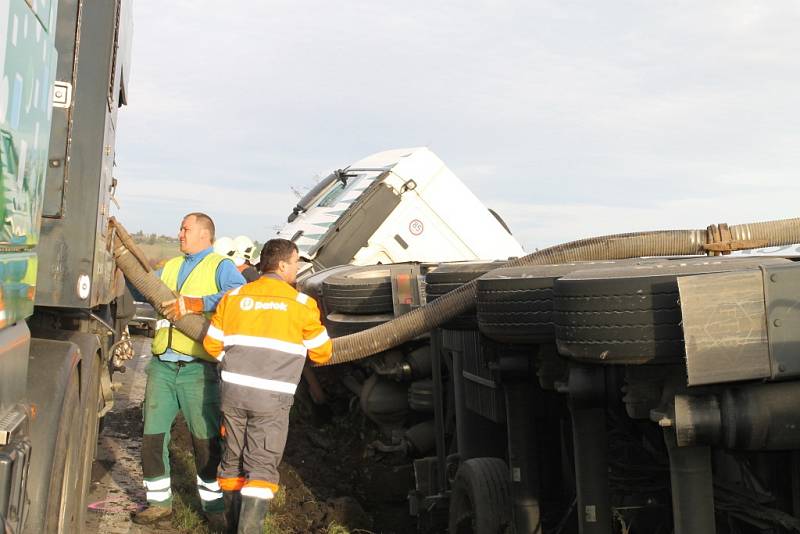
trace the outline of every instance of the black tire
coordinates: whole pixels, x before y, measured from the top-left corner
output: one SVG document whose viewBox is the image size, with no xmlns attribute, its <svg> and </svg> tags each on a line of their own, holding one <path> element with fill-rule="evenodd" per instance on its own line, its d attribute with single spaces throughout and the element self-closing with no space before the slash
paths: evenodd
<svg viewBox="0 0 800 534">
<path fill-rule="evenodd" d="M 463 462 L 458 469 L 452 488 L 449 510 L 449 534 L 502 534 L 512 531 L 510 485 L 508 466 L 500 458 L 473 458 Z"/>
<path fill-rule="evenodd" d="M 329 268 L 314 272 L 308 270 L 298 277 L 296 284 L 297 289 L 307 294 L 315 299 L 321 306 L 323 305 L 322 292 L 322 284 L 327 278 L 335 274 L 347 271 L 353 267 L 349 265 L 342 265 Z"/>
<path fill-rule="evenodd" d="M 677 280 L 679 276 L 758 269 L 759 264 L 788 262 L 784 258 L 726 258 L 722 257 L 664 260 L 617 268 L 575 272 L 556 281 L 554 288 L 554 319 L 558 350 L 562 355 L 580 360 L 598 363 L 624 363 L 629 364 L 679 362 L 684 358 L 684 345 Z"/>
<path fill-rule="evenodd" d="M 83 526 L 81 519 L 83 514 L 80 507 L 84 490 L 81 486 L 81 449 L 82 451 L 80 420 L 81 415 L 79 393 L 78 372 L 72 372 L 65 393 L 58 425 L 58 432 L 54 451 L 55 455 L 52 467 L 52 476 L 49 490 L 45 521 L 45 532 L 71 533 L 81 533 Z"/>
<path fill-rule="evenodd" d="M 394 319 L 394 314 L 362 315 L 349 315 L 338 313 L 331 313 L 325 318 L 325 323 L 329 336 L 333 338 L 344 336 L 363 331 Z"/>
<path fill-rule="evenodd" d="M 501 267 L 506 262 L 479 262 L 463 262 L 443 263 L 428 272 L 425 277 L 426 287 L 426 302 L 429 303 L 492 270 Z M 457 316 L 441 325 L 441 328 L 455 330 L 477 330 L 478 326 L 476 311 L 472 309 Z"/>
<path fill-rule="evenodd" d="M 477 284 L 477 314 L 479 331 L 489 338 L 502 343 L 515 344 L 555 343 L 555 330 L 553 320 L 553 285 L 558 278 L 579 270 L 607 268 L 632 262 L 627 260 L 615 261 L 580 262 L 552 265 L 536 265 L 495 269 L 479 278 Z"/>
<path fill-rule="evenodd" d="M 388 268 L 379 266 L 370 266 L 366 267 L 354 267 L 343 272 L 332 274 L 322 282 L 325 308 L 328 313 L 337 312 L 345 314 L 363 314 L 370 315 L 392 313 L 393 309 L 391 277 Z"/>
</svg>

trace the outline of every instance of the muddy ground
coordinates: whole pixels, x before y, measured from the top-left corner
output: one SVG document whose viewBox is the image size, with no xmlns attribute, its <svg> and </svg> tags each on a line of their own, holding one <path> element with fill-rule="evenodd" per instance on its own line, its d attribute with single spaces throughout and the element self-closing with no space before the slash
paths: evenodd
<svg viewBox="0 0 800 534">
<path fill-rule="evenodd" d="M 334 400 L 324 407 L 315 406 L 301 388 L 295 401 L 287 446 L 281 468 L 282 488 L 274 501 L 264 532 L 278 534 L 325 533 L 335 534 L 362 533 L 402 534 L 415 531 L 414 523 L 409 515 L 406 494 L 414 479 L 408 462 L 394 455 L 375 452 L 366 445 L 379 437 L 374 426 L 366 420 L 349 394 L 339 388 L 333 376 L 323 372 L 320 378 Z M 88 503 L 86 532 L 108 534 L 163 532 L 169 533 L 192 532 L 198 534 L 206 530 L 199 512 L 199 502 L 193 489 L 194 477 L 189 434 L 181 420 L 176 423 L 171 444 L 176 513 L 171 522 L 151 529 L 130 523 L 130 514 L 145 504 L 139 459 L 142 430 L 141 404 L 146 380 L 145 369 L 149 359 L 149 339 L 135 336 L 135 358 L 127 364 L 127 373 L 114 376 L 119 385 L 113 410 L 106 416 L 100 436 Z"/>
</svg>

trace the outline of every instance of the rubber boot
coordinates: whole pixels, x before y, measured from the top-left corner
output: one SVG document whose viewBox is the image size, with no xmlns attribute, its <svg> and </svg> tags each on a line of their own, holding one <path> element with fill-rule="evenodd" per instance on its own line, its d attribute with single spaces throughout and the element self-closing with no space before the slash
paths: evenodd
<svg viewBox="0 0 800 534">
<path fill-rule="evenodd" d="M 225 515 L 227 530 L 227 534 L 236 534 L 238 529 L 239 518 L 241 503 L 241 492 L 237 490 L 235 491 L 223 491 L 223 498 L 225 509 Z"/>
<path fill-rule="evenodd" d="M 135 524 L 144 525 L 153 525 L 161 522 L 170 520 L 172 513 L 172 506 L 155 506 L 151 505 L 136 513 L 132 516 L 132 520 Z"/>
<path fill-rule="evenodd" d="M 268 511 L 269 501 L 265 499 L 261 499 L 242 495 L 237 534 L 262 534 L 264 522 Z"/>
<path fill-rule="evenodd" d="M 221 512 L 205 513 L 208 530 L 210 534 L 228 534 L 226 513 Z"/>
</svg>

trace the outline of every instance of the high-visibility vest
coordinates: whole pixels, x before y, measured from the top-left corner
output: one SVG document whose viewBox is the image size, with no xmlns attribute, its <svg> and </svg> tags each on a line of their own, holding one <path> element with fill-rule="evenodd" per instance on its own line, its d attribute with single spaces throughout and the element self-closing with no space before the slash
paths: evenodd
<svg viewBox="0 0 800 534">
<path fill-rule="evenodd" d="M 156 329 L 152 345 L 152 351 L 154 355 L 163 354 L 169 348 L 179 353 L 210 361 L 217 361 L 205 351 L 202 342 L 196 341 L 178 330 L 171 322 L 164 317 L 160 317 L 156 324 Z M 196 297 L 212 295 L 220 292 L 216 282 L 216 272 L 219 265 L 225 258 L 218 254 L 212 252 L 202 259 L 199 264 L 195 266 L 186 279 L 179 292 L 180 295 Z M 161 272 L 161 279 L 172 291 L 177 291 L 178 274 L 185 259 L 181 256 L 172 259 L 167 262 Z M 209 319 L 213 312 L 204 312 Z"/>
<path fill-rule="evenodd" d="M 221 360 L 222 404 L 258 411 L 270 406 L 276 396 L 290 397 L 294 395 L 307 356 L 318 364 L 330 360 L 333 345 L 320 319 L 320 313 L 315 300 L 307 295 L 299 292 L 289 284 L 268 274 L 256 281 L 230 291 L 220 301 L 207 332 L 204 343 L 210 354 Z"/>
</svg>

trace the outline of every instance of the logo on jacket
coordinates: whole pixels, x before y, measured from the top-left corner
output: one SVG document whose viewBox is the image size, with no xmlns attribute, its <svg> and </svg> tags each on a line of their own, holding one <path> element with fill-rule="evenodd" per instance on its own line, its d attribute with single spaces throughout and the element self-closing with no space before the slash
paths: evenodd
<svg viewBox="0 0 800 534">
<path fill-rule="evenodd" d="M 268 310 L 287 311 L 288 307 L 286 303 L 275 302 L 271 301 L 265 302 L 257 302 L 253 299 L 249 297 L 243 297 L 240 302 L 240 307 L 242 311 L 263 310 Z"/>
</svg>

